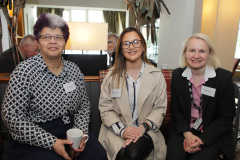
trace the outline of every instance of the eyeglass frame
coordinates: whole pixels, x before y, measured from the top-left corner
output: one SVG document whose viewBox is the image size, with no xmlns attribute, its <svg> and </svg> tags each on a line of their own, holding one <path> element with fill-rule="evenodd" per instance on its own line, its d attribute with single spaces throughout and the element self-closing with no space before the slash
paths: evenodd
<svg viewBox="0 0 240 160">
<path fill-rule="evenodd" d="M 64 39 L 63 35 L 57 35 L 59 34 L 53 35 L 45 34 L 47 35 L 41 35 L 38 37 L 44 41 L 50 41 L 53 37 L 55 41 L 59 41 L 64 40 Z M 49 39 L 42 39 L 42 36 L 48 36 L 51 38 Z M 57 36 L 60 36 L 62 38 L 60 39 L 56 39 Z"/>
<path fill-rule="evenodd" d="M 123 45 L 121 43 L 121 48 L 124 49 L 129 49 L 129 48 L 131 45 L 131 43 L 133 47 L 136 48 L 140 48 L 142 44 L 143 43 L 142 40 L 135 39 L 131 42 L 127 41 L 120 42 L 122 43 L 125 42 L 129 42 L 129 44 L 128 48 L 123 48 Z M 135 47 L 133 42 L 135 41 L 140 41 L 141 43 L 141 45 L 139 47 Z"/>
</svg>

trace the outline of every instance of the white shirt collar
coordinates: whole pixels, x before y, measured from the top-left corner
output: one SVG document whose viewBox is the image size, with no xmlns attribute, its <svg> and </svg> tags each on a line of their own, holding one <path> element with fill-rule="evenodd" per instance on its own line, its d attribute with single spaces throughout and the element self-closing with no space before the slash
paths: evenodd
<svg viewBox="0 0 240 160">
<path fill-rule="evenodd" d="M 214 69 L 215 68 L 209 67 L 207 66 L 204 73 L 204 78 L 205 82 L 208 81 L 209 78 L 213 78 L 216 77 L 216 73 Z M 192 73 L 190 68 L 188 67 L 187 67 L 182 74 L 183 77 L 187 77 L 187 78 L 189 81 L 192 76 Z"/>
</svg>

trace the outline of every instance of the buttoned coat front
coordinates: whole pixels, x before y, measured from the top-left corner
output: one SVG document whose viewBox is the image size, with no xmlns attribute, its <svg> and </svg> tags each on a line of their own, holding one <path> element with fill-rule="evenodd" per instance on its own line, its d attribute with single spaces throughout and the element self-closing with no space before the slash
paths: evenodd
<svg viewBox="0 0 240 160">
<path fill-rule="evenodd" d="M 143 72 L 139 91 L 138 100 L 138 106 L 139 124 L 143 123 L 147 119 L 153 122 L 157 125 L 157 129 L 148 131 L 148 133 L 151 137 L 153 141 L 154 146 L 153 150 L 147 159 L 150 160 L 164 160 L 166 155 L 166 146 L 164 138 L 162 134 L 159 129 L 161 125 L 166 112 L 167 107 L 167 103 L 166 84 L 164 77 L 161 71 L 153 66 L 146 63 Z M 104 80 L 101 89 L 101 93 L 99 103 L 99 108 L 102 120 L 102 124 L 99 136 L 99 140 L 106 150 L 108 155 L 108 160 L 115 160 L 117 154 L 124 144 L 125 140 L 120 137 L 113 132 L 110 127 L 113 124 L 120 121 L 128 127 L 132 127 L 133 125 L 131 112 L 129 102 L 128 94 L 126 84 L 123 77 L 120 78 L 119 88 L 117 85 L 117 79 L 113 85 L 112 76 L 110 78 L 111 71 L 109 71 Z M 112 88 L 121 89 L 121 96 L 116 98 L 111 98 L 111 92 Z"/>
</svg>

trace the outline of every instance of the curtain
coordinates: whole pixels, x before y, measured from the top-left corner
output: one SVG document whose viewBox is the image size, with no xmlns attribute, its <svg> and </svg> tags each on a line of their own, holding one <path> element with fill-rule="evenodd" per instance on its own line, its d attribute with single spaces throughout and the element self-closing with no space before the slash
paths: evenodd
<svg viewBox="0 0 240 160">
<path fill-rule="evenodd" d="M 119 24 L 118 15 L 118 11 L 103 11 L 104 18 L 106 23 L 108 23 L 108 32 L 117 33 L 118 33 L 119 29 Z"/>
<path fill-rule="evenodd" d="M 119 12 L 120 18 L 122 24 L 122 28 L 125 29 L 126 27 L 126 12 Z"/>
<path fill-rule="evenodd" d="M 108 32 L 117 33 L 115 34 L 120 34 L 120 30 L 119 25 L 121 20 L 122 28 L 125 29 L 126 27 L 126 12 L 114 11 L 103 11 L 103 14 L 105 22 L 108 23 Z"/>
<path fill-rule="evenodd" d="M 52 8 L 49 8 L 37 7 L 37 17 L 38 17 L 43 13 L 52 13 Z"/>
<path fill-rule="evenodd" d="M 61 18 L 63 15 L 63 13 L 64 9 L 62 8 L 49 8 L 37 7 L 37 17 L 38 17 L 43 13 L 53 13 L 60 16 Z"/>
<path fill-rule="evenodd" d="M 63 17 L 63 13 L 64 9 L 62 8 L 54 8 L 54 13 L 59 16 L 62 17 Z"/>
</svg>

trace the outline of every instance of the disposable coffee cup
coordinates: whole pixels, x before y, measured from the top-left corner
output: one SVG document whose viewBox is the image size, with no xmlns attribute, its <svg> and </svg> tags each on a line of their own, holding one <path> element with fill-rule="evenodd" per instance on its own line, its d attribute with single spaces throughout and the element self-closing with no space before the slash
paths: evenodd
<svg viewBox="0 0 240 160">
<path fill-rule="evenodd" d="M 86 138 L 85 143 L 87 142 L 89 138 L 87 134 L 82 134 L 84 133 L 80 130 L 76 128 L 72 128 L 74 129 L 69 129 L 66 134 L 67 134 L 67 139 L 72 141 L 73 142 L 72 147 L 75 149 L 79 149 L 80 143 L 83 137 L 87 137 L 87 140 Z"/>
</svg>

